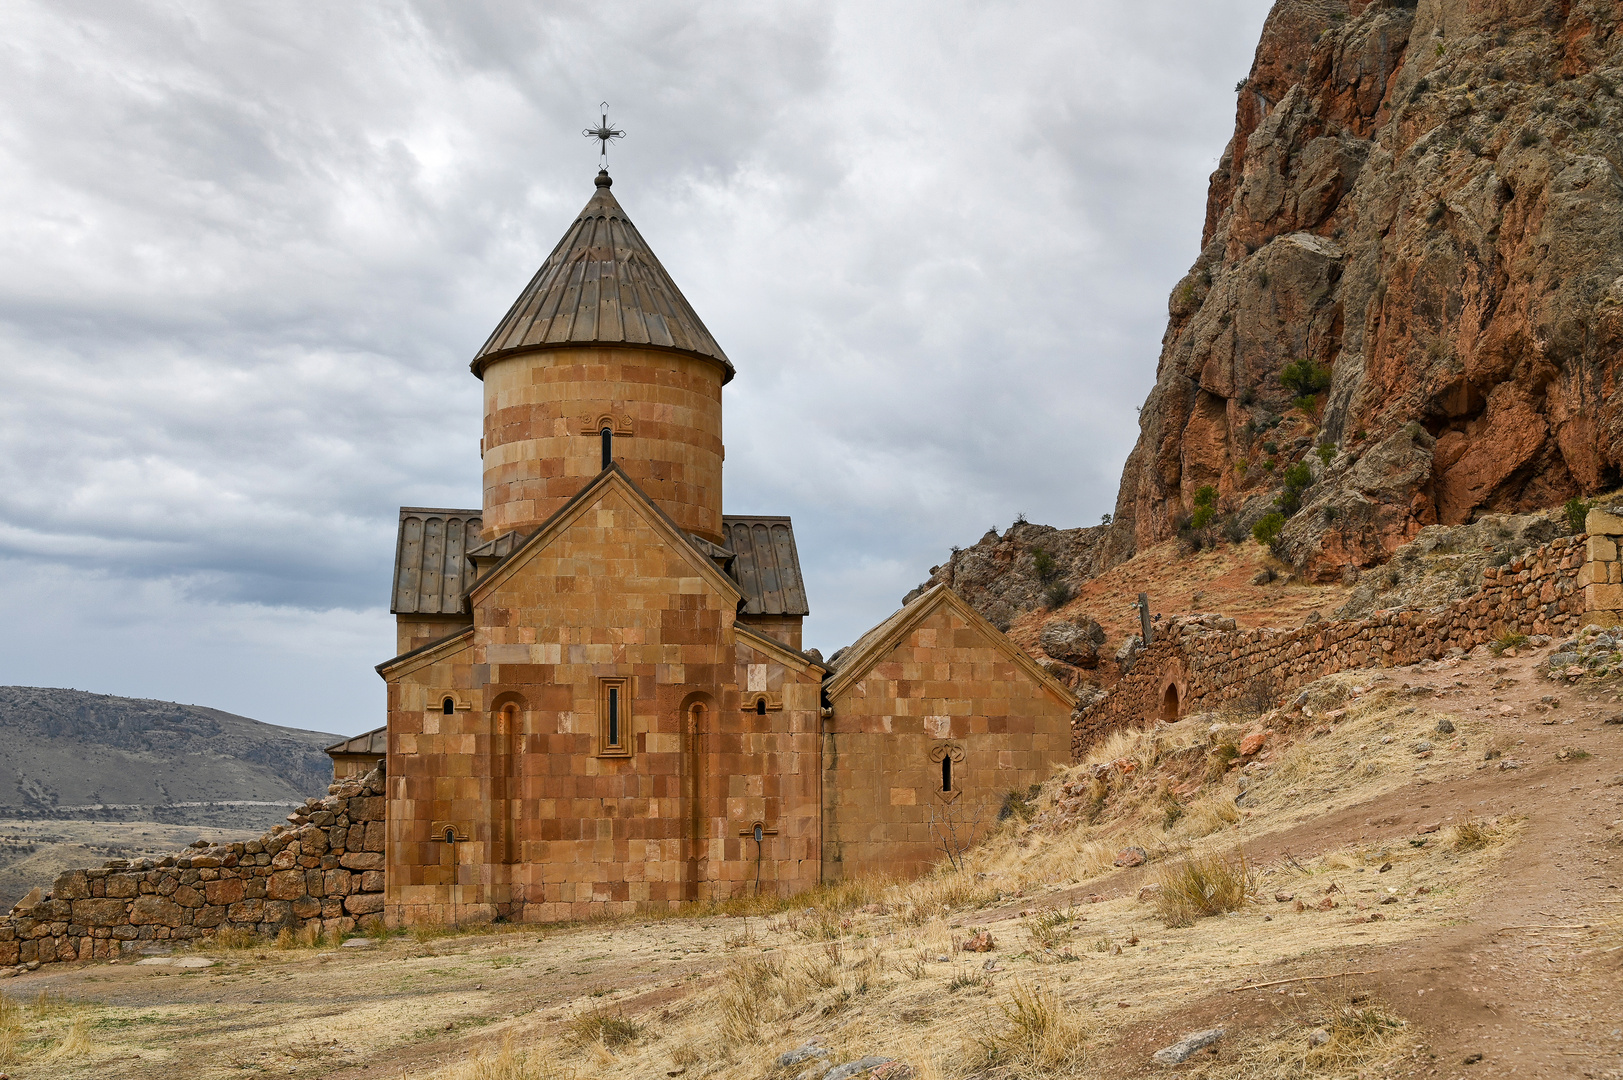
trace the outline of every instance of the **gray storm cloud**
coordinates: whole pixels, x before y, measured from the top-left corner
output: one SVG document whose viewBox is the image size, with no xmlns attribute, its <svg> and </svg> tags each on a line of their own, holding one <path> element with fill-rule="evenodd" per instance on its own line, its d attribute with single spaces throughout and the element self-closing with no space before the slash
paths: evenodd
<svg viewBox="0 0 1623 1080">
<path fill-rule="evenodd" d="M 1062 525 L 1089 523 L 1108 510 L 1156 359 L 1168 291 L 1196 253 L 1206 181 L 1233 123 L 1233 82 L 1247 71 L 1266 0 L 884 4 L 5 3 L 0 134 L 0 680 L 201 702 L 275 722 L 350 733 L 379 723 L 383 692 L 371 666 L 394 651 L 386 597 L 397 505 L 477 506 L 480 390 L 465 364 L 590 193 L 596 146 L 581 137 L 604 97 L 629 137 L 610 151 L 616 193 L 740 371 L 726 395 L 728 509 L 794 515 L 812 601 L 807 643 L 831 650 L 884 616 L 947 550 L 1020 513 Z"/>
</svg>

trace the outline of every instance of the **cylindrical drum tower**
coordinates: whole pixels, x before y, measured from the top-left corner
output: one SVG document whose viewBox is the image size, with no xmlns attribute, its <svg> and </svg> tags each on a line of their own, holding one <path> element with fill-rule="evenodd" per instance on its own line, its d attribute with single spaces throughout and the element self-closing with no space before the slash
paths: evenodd
<svg viewBox="0 0 1623 1080">
<path fill-rule="evenodd" d="M 610 192 L 611 179 L 600 171 L 595 194 L 470 365 L 485 385 L 483 539 L 534 529 L 564 505 L 603 469 L 607 455 L 681 528 L 722 544 L 722 389 L 735 370 Z"/>
</svg>

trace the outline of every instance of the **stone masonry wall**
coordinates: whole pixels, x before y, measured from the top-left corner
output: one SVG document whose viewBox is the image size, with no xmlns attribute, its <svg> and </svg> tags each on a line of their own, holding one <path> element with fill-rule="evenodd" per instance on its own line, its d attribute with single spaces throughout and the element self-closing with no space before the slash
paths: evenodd
<svg viewBox="0 0 1623 1080">
<path fill-rule="evenodd" d="M 0 976 L 45 963 L 109 958 L 146 948 L 157 942 L 207 938 L 230 926 L 268 937 L 317 924 L 328 934 L 344 934 L 383 909 L 384 809 L 382 772 L 376 770 L 363 777 L 331 785 L 328 798 L 307 800 L 305 806 L 256 841 L 195 847 L 161 859 L 115 860 L 98 869 L 69 870 L 58 877 L 48 895 L 30 897 L 0 919 Z"/>
<path fill-rule="evenodd" d="M 1587 541 L 1585 546 L 1586 562 L 1578 582 L 1584 591 L 1585 609 L 1584 622 L 1609 626 L 1623 622 L 1623 560 L 1620 556 L 1620 547 L 1623 543 L 1623 507 L 1614 506 L 1606 509 L 1590 509 L 1586 521 Z"/>
<path fill-rule="evenodd" d="M 1452 648 L 1469 650 L 1504 633 L 1558 634 L 1577 630 L 1586 610 L 1585 579 L 1593 575 L 1588 536 L 1559 538 L 1500 567 L 1488 567 L 1478 593 L 1437 609 L 1391 608 L 1357 619 L 1321 621 L 1293 629 L 1238 629 L 1233 620 L 1205 614 L 1172 619 L 1107 696 L 1078 711 L 1072 718 L 1072 757 L 1079 760 L 1088 748 L 1115 730 L 1159 719 L 1175 692 L 1177 716 L 1207 710 L 1237 698 L 1260 681 L 1271 695 L 1283 694 L 1331 673 L 1358 668 L 1401 665 L 1442 657 Z"/>
</svg>

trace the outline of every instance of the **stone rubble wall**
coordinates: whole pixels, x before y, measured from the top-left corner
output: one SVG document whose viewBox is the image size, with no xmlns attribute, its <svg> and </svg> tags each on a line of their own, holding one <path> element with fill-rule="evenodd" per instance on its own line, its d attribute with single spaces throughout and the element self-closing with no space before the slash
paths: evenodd
<svg viewBox="0 0 1623 1080">
<path fill-rule="evenodd" d="M 1176 689 L 1179 716 L 1210 710 L 1237 699 L 1255 685 L 1274 698 L 1329 674 L 1350 669 L 1404 665 L 1445 656 L 1451 649 L 1471 650 L 1505 633 L 1556 635 L 1576 631 L 1587 618 L 1585 579 L 1593 574 L 1589 536 L 1558 538 L 1511 561 L 1507 566 L 1486 568 L 1479 592 L 1448 605 L 1430 609 L 1404 608 L 1381 610 L 1362 618 L 1314 622 L 1295 629 L 1238 629 L 1233 620 L 1207 614 L 1172 618 L 1109 694 L 1078 710 L 1072 717 L 1072 756 L 1076 760 L 1113 731 L 1158 720 L 1170 686 Z"/>
<path fill-rule="evenodd" d="M 0 977 L 47 963 L 110 958 L 156 945 L 210 937 L 229 927 L 268 937 L 317 925 L 330 936 L 351 932 L 361 921 L 382 911 L 384 896 L 385 785 L 380 769 L 330 787 L 328 798 L 311 800 L 258 840 L 210 846 L 203 842 L 179 854 L 156 859 L 112 860 L 102 868 L 70 870 L 59 876 L 48 894 L 30 897 L 0 919 Z"/>
</svg>

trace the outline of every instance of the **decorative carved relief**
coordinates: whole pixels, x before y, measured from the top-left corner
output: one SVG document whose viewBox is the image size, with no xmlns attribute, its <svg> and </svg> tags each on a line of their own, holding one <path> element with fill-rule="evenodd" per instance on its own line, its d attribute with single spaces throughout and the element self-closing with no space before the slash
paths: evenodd
<svg viewBox="0 0 1623 1080">
<path fill-rule="evenodd" d="M 782 693 L 781 692 L 748 692 L 743 695 L 741 701 L 741 711 L 758 713 L 764 711 L 759 707 L 764 701 L 765 711 L 775 711 L 783 709 Z"/>
<path fill-rule="evenodd" d="M 629 436 L 634 434 L 632 422 L 630 418 L 626 416 L 617 417 L 611 414 L 602 414 L 594 420 L 589 421 L 582 426 L 580 433 L 584 435 L 598 435 L 604 427 L 609 427 L 615 436 Z"/>
<path fill-rule="evenodd" d="M 432 841 L 438 842 L 457 843 L 468 842 L 469 837 L 464 827 L 453 822 L 441 821 L 432 821 L 430 827 Z"/>
</svg>

